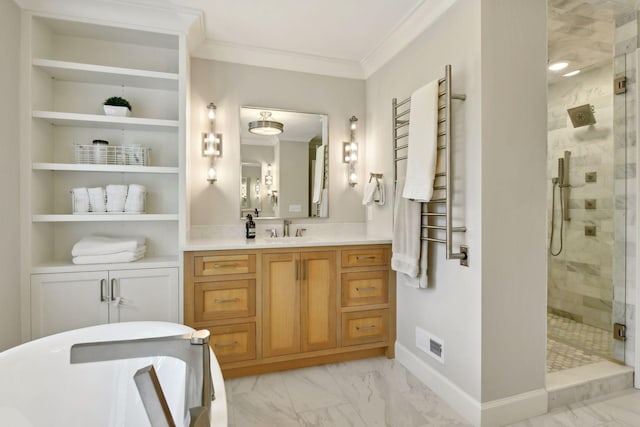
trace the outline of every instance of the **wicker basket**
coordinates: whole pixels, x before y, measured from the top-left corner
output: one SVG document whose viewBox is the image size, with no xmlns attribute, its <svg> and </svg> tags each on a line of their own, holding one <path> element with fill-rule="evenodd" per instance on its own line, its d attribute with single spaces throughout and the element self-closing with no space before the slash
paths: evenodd
<svg viewBox="0 0 640 427">
<path fill-rule="evenodd" d="M 147 166 L 150 164 L 150 148 L 140 145 L 131 145 L 113 146 L 98 144 L 92 145 L 74 145 L 74 153 L 75 163 L 88 164 L 134 165 Z"/>
</svg>

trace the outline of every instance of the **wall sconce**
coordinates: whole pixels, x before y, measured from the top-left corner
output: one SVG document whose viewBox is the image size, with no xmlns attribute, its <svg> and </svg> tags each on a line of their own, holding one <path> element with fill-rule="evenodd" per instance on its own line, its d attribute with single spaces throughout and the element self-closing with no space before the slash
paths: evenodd
<svg viewBox="0 0 640 427">
<path fill-rule="evenodd" d="M 355 166 L 358 158 L 358 142 L 356 142 L 356 137 L 357 123 L 358 119 L 354 116 L 349 119 L 350 123 L 350 141 L 346 142 L 343 142 L 343 162 L 348 164 L 348 182 L 351 187 L 354 187 L 357 183 L 358 179 Z"/>
<path fill-rule="evenodd" d="M 221 157 L 222 153 L 222 134 L 216 133 L 215 129 L 216 111 L 216 105 L 212 102 L 207 105 L 207 114 L 209 122 L 209 132 L 202 132 L 202 157 L 210 157 L 210 166 L 207 173 L 207 180 L 211 184 L 217 180 L 217 173 L 214 164 L 214 159 L 217 157 Z"/>
<path fill-rule="evenodd" d="M 273 184 L 273 176 L 271 175 L 272 167 L 270 163 L 267 166 L 266 176 L 265 174 L 264 179 L 264 184 L 266 188 L 266 193 L 268 197 L 272 204 L 277 204 L 278 198 L 278 191 L 272 188 Z"/>
</svg>

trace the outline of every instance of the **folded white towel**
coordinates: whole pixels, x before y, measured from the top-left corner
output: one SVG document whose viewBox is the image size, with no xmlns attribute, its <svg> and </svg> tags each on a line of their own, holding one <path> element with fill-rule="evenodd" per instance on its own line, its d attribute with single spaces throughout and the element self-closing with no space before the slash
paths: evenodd
<svg viewBox="0 0 640 427">
<path fill-rule="evenodd" d="M 138 250 L 134 251 L 127 251 L 104 255 L 95 255 L 77 256 L 71 259 L 74 264 L 98 264 L 113 263 L 130 262 L 138 260 L 144 257 L 146 249 L 145 245 Z"/>
<path fill-rule="evenodd" d="M 80 188 L 74 188 L 71 190 L 73 202 L 72 203 L 74 213 L 85 213 L 89 212 L 90 208 L 89 195 L 88 191 L 86 187 Z"/>
<path fill-rule="evenodd" d="M 100 187 L 94 188 L 88 188 L 89 201 L 90 205 L 90 212 L 106 212 L 106 201 L 105 192 L 104 188 Z"/>
<path fill-rule="evenodd" d="M 438 109 L 438 80 L 434 80 L 413 93 L 411 97 L 411 104 L 409 130 L 406 177 L 406 183 L 402 194 L 404 198 L 422 201 L 429 201 L 433 193 L 433 184 L 435 176 L 437 155 Z"/>
<path fill-rule="evenodd" d="M 128 190 L 124 207 L 124 212 L 137 212 L 139 213 L 144 212 L 144 205 L 146 193 L 146 189 L 144 186 L 136 184 L 130 184 Z"/>
<path fill-rule="evenodd" d="M 74 245 L 71 253 L 73 257 L 81 256 L 106 255 L 128 251 L 135 251 L 145 245 L 145 237 L 137 237 L 123 238 L 94 235 L 83 238 Z"/>
<path fill-rule="evenodd" d="M 397 185 L 394 212 L 394 225 L 392 245 L 392 253 L 391 266 L 393 270 L 403 273 L 412 278 L 418 277 L 419 269 L 419 262 L 421 254 L 421 204 L 402 197 L 404 185 L 404 179 L 399 179 Z M 427 255 L 425 250 L 424 257 Z"/>
<path fill-rule="evenodd" d="M 376 191 L 377 187 L 377 181 L 372 181 L 367 183 L 366 183 L 363 190 L 363 194 L 362 205 L 370 205 L 374 200 L 374 195 Z"/>
<path fill-rule="evenodd" d="M 128 187 L 125 185 L 106 185 L 106 210 L 109 212 L 122 212 L 124 211 L 127 192 Z"/>
<path fill-rule="evenodd" d="M 316 155 L 314 176 L 313 187 L 313 203 L 320 203 L 321 193 L 323 188 L 324 166 L 324 158 L 325 150 L 324 145 L 320 145 L 316 150 Z"/>
</svg>

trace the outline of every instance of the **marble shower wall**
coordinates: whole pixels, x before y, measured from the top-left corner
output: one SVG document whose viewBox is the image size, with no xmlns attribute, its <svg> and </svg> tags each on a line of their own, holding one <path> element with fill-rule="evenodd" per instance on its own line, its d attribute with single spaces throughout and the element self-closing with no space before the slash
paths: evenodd
<svg viewBox="0 0 640 427">
<path fill-rule="evenodd" d="M 636 73 L 636 50 L 638 46 L 638 14 L 635 12 L 616 19 L 614 56 L 614 69 L 615 77 L 626 76 L 627 82 L 627 91 L 625 96 L 614 96 L 614 113 L 615 133 L 614 137 L 615 155 L 615 234 L 614 257 L 614 291 L 613 320 L 627 325 L 627 342 L 614 341 L 613 356 L 631 366 L 634 362 L 636 332 L 635 328 L 636 302 L 636 257 L 637 249 L 636 226 L 636 208 L 637 188 L 636 179 L 637 163 L 636 94 L 637 90 Z"/>
<path fill-rule="evenodd" d="M 548 152 L 547 173 L 549 189 L 549 230 L 551 230 L 551 177 L 557 176 L 557 160 L 567 150 L 571 152 L 570 165 L 570 221 L 565 221 L 563 233 L 564 247 L 559 257 L 549 256 L 548 283 L 548 309 L 552 312 L 598 328 L 610 330 L 613 300 L 613 265 L 614 157 L 612 63 L 604 65 L 550 85 L 548 89 Z M 573 128 L 566 109 L 589 103 L 595 107 L 596 125 Z M 558 191 L 556 187 L 555 224 L 554 251 L 558 251 L 561 219 Z M 586 172 L 597 172 L 597 182 L 591 183 L 584 182 Z M 585 236 L 585 226 L 596 226 L 596 236 Z M 585 209 L 585 200 L 595 200 L 596 209 Z"/>
</svg>

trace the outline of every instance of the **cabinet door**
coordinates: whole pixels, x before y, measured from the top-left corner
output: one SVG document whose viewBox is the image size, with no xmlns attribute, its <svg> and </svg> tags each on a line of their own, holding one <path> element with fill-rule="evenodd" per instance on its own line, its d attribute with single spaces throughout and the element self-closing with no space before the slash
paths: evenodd
<svg viewBox="0 0 640 427">
<path fill-rule="evenodd" d="M 302 351 L 312 351 L 333 348 L 337 347 L 337 337 L 336 320 L 337 316 L 336 297 L 336 251 L 331 251 L 307 252 L 301 254 L 301 339 Z"/>
<path fill-rule="evenodd" d="M 79 273 L 40 274 L 31 276 L 31 334 L 33 339 L 69 330 L 101 324 L 108 322 L 107 289 L 107 280 L 108 276 L 106 272 L 77 272 Z"/>
<path fill-rule="evenodd" d="M 283 254 L 265 254 L 262 259 L 263 299 L 263 356 L 268 357 L 296 353 L 300 352 L 300 288 L 299 283 L 300 257 L 299 253 L 287 253 Z"/>
<path fill-rule="evenodd" d="M 141 320 L 179 322 L 179 291 L 178 268 L 163 268 L 158 269 L 124 270 L 109 272 L 109 294 L 110 298 L 109 311 L 109 322 L 143 321 Z"/>
</svg>

